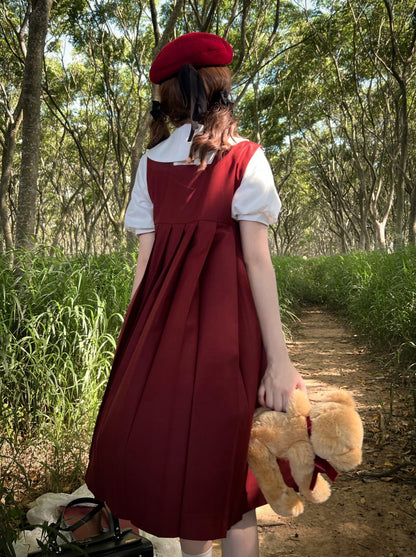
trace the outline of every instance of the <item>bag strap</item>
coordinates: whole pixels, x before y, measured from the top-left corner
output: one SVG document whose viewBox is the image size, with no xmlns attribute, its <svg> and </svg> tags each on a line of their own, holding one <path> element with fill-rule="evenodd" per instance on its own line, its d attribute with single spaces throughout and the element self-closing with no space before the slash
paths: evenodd
<svg viewBox="0 0 416 557">
<path fill-rule="evenodd" d="M 104 507 L 107 514 L 107 518 L 109 523 L 109 527 L 110 527 L 109 531 L 112 532 L 117 542 L 119 540 L 123 537 L 123 532 L 122 532 L 120 527 L 118 518 L 114 515 L 108 507 L 104 504 Z M 125 533 L 127 532 L 126 530 Z"/>
</svg>

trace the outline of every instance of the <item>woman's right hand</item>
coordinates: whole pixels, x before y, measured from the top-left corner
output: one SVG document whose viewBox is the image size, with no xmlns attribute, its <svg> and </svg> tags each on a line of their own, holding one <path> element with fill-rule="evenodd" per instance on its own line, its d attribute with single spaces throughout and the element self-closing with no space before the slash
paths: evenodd
<svg viewBox="0 0 416 557">
<path fill-rule="evenodd" d="M 277 411 L 286 411 L 288 402 L 296 388 L 307 394 L 306 386 L 303 379 L 298 371 L 293 365 L 289 358 L 285 358 L 284 361 L 274 365 L 268 365 L 262 378 L 258 392 L 258 401 L 260 405 Z"/>
</svg>

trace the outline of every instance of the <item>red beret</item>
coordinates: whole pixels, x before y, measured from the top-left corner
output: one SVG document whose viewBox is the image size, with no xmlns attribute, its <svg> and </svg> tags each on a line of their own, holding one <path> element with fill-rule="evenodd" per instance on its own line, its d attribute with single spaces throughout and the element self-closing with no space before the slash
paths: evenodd
<svg viewBox="0 0 416 557">
<path fill-rule="evenodd" d="M 167 44 L 159 53 L 155 59 L 150 69 L 149 78 L 152 83 L 158 84 L 175 75 L 184 64 L 190 64 L 197 68 L 205 66 L 223 66 L 231 63 L 233 56 L 233 51 L 231 45 L 225 40 L 215 34 L 195 32 L 183 35 Z"/>
</svg>

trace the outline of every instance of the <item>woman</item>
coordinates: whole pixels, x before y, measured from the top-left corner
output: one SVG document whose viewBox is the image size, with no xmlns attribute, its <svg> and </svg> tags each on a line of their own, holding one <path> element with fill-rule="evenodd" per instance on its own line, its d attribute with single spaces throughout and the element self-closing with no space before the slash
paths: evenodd
<svg viewBox="0 0 416 557">
<path fill-rule="evenodd" d="M 189 33 L 171 42 L 157 55 L 150 72 L 150 80 L 159 85 L 160 103 L 153 103 L 150 148 L 141 159 L 126 219 L 126 228 L 138 234 L 140 246 L 132 298 L 118 343 L 113 367 L 94 433 L 86 482 L 97 498 L 105 499 L 115 514 L 160 537 L 180 537 L 183 555 L 212 556 L 212 539 L 222 538 L 223 557 L 254 557 L 258 555 L 255 508 L 265 502 L 246 462 L 252 416 L 257 403 L 279 410 L 284 410 L 294 388 L 305 390 L 303 380 L 290 361 L 282 332 L 274 272 L 268 248 L 267 226 L 276 220 L 280 205 L 269 166 L 260 147 L 239 137 L 228 96 L 231 85 L 229 65 L 233 55 L 231 46 L 219 36 L 203 33 Z"/>
</svg>

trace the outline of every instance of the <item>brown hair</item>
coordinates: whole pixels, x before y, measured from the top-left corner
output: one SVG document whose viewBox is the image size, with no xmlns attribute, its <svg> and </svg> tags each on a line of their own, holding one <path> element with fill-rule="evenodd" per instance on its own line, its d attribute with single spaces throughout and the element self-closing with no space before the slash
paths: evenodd
<svg viewBox="0 0 416 557">
<path fill-rule="evenodd" d="M 229 107 L 225 106 L 219 102 L 210 103 L 214 93 L 225 90 L 229 95 L 231 87 L 231 73 L 228 67 L 204 67 L 197 70 L 203 82 L 207 97 L 208 111 L 200 117 L 200 122 L 204 127 L 203 132 L 194 136 L 190 149 L 189 162 L 193 162 L 197 156 L 200 160 L 199 170 L 203 170 L 207 164 L 206 160 L 209 152 L 216 151 L 220 159 L 231 148 L 228 141 L 230 137 L 238 137 L 237 123 L 233 117 Z M 150 129 L 150 140 L 147 148 L 152 148 L 170 135 L 169 124 L 178 127 L 190 120 L 189 109 L 185 108 L 177 77 L 173 77 L 163 82 L 159 87 L 161 114 L 157 121 L 152 121 Z"/>
</svg>

